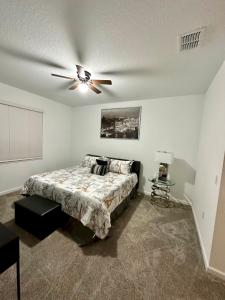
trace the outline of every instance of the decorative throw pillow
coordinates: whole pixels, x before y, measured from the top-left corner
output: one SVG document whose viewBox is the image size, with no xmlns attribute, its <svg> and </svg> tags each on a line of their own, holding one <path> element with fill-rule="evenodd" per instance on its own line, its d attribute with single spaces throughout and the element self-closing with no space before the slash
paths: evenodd
<svg viewBox="0 0 225 300">
<path fill-rule="evenodd" d="M 131 168 L 133 163 L 133 159 L 132 161 L 127 160 L 129 161 L 119 160 L 111 159 L 109 167 L 109 171 L 112 172 L 122 174 L 130 174 L 131 172 Z"/>
<path fill-rule="evenodd" d="M 94 174 L 98 175 L 103 176 L 107 173 L 107 165 L 102 165 L 94 164 L 91 168 L 91 173 Z"/>
<path fill-rule="evenodd" d="M 83 159 L 81 163 L 81 166 L 84 167 L 89 167 L 91 168 L 95 163 L 96 165 L 96 159 L 100 158 L 95 156 L 86 155 Z"/>
<path fill-rule="evenodd" d="M 110 171 L 109 170 L 110 159 L 106 157 L 99 157 L 99 159 L 96 159 L 97 164 L 99 165 L 106 166 L 106 173 Z"/>
<path fill-rule="evenodd" d="M 96 159 L 97 164 L 100 165 L 107 166 L 108 164 L 108 160 L 103 160 L 99 158 L 100 159 Z"/>
</svg>

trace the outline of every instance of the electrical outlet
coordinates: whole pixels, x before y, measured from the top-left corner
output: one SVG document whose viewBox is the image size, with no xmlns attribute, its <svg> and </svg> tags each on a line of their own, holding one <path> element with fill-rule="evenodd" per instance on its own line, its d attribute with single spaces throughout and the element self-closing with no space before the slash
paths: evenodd
<svg viewBox="0 0 225 300">
<path fill-rule="evenodd" d="M 203 213 L 202 211 L 202 219 L 204 219 L 205 215 L 204 211 Z"/>
</svg>

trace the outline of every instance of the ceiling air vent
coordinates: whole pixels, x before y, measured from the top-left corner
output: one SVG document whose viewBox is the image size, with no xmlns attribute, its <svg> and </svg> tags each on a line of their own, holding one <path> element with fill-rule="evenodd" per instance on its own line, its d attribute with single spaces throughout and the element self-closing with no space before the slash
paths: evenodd
<svg viewBox="0 0 225 300">
<path fill-rule="evenodd" d="M 189 50 L 199 47 L 200 43 L 202 39 L 203 32 L 205 28 L 204 27 L 195 30 L 188 33 L 187 33 L 180 35 L 180 51 Z"/>
</svg>

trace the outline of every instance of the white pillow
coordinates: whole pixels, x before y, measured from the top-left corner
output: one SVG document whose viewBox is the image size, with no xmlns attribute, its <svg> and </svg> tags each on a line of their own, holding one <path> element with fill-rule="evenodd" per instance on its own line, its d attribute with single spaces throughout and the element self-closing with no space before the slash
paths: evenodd
<svg viewBox="0 0 225 300">
<path fill-rule="evenodd" d="M 109 172 L 112 172 L 122 174 L 130 174 L 131 172 L 131 168 L 133 163 L 133 159 L 132 161 L 127 160 L 129 161 L 121 160 L 111 159 L 109 167 Z"/>
<path fill-rule="evenodd" d="M 81 166 L 84 167 L 89 167 L 91 168 L 95 163 L 96 165 L 96 159 L 100 158 L 96 156 L 94 156 L 86 155 L 83 159 L 81 163 Z"/>
</svg>

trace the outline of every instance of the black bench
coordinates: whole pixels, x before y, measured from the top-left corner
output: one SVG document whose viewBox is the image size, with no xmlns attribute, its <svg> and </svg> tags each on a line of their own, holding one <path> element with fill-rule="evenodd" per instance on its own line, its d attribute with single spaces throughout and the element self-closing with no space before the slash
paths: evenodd
<svg viewBox="0 0 225 300">
<path fill-rule="evenodd" d="M 19 226 L 28 231 L 40 239 L 43 239 L 55 230 L 61 225 L 61 215 L 62 217 L 61 205 L 56 202 L 35 195 L 33 196 L 27 197 L 16 202 L 15 203 L 15 223 Z"/>
<path fill-rule="evenodd" d="M 20 298 L 20 275 L 19 254 L 19 237 L 13 232 L 8 229 L 2 224 L 0 222 L 0 274 L 10 267 L 14 264 L 16 263 L 17 271 L 17 299 L 19 300 Z"/>
</svg>

